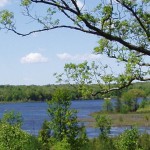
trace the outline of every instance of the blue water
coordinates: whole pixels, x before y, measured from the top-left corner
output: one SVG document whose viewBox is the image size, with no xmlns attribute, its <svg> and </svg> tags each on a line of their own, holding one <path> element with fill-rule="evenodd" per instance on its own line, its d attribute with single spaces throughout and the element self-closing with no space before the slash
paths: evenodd
<svg viewBox="0 0 150 150">
<path fill-rule="evenodd" d="M 37 135 L 39 130 L 41 129 L 42 124 L 45 119 L 48 120 L 49 120 L 49 118 L 47 114 L 47 110 L 48 106 L 47 103 L 43 102 L 27 102 L 23 103 L 12 103 L 0 104 L 0 116 L 1 118 L 3 114 L 8 111 L 12 111 L 13 110 L 21 113 L 22 114 L 24 123 L 23 124 L 22 129 L 32 134 Z M 90 100 L 86 101 L 82 100 L 78 101 L 72 101 L 71 109 L 72 107 L 78 111 L 78 118 L 89 118 L 91 117 L 90 114 L 101 110 L 103 105 L 103 101 L 101 100 Z M 94 128 L 87 128 L 87 133 L 90 138 L 92 138 L 98 136 L 99 132 L 99 130 Z M 125 130 L 127 128 L 125 127 L 112 127 L 111 130 L 111 136 L 119 134 Z M 149 134 L 150 132 L 150 127 L 148 128 L 141 128 L 140 130 L 144 131 L 146 130 Z"/>
</svg>

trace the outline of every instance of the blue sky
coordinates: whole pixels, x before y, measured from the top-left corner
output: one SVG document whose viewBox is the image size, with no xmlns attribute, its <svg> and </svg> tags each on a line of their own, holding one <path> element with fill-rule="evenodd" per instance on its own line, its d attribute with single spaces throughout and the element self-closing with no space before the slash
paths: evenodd
<svg viewBox="0 0 150 150">
<path fill-rule="evenodd" d="M 60 73 L 63 72 L 63 68 L 66 63 L 72 62 L 77 63 L 81 62 L 85 60 L 91 61 L 96 60 L 101 60 L 111 64 L 115 62 L 109 61 L 103 56 L 97 55 L 93 55 L 92 52 L 93 48 L 97 45 L 98 37 L 84 33 L 66 29 L 60 29 L 56 30 L 34 34 L 24 37 L 19 36 L 11 32 L 7 32 L 6 30 L 0 30 L 0 54 L 1 52 L 0 59 L 0 85 L 10 84 L 13 85 L 29 85 L 33 84 L 37 85 L 54 84 L 56 79 L 52 76 L 56 72 Z M 25 32 L 32 29 L 34 26 L 30 25 L 29 21 L 21 17 L 18 12 L 21 12 L 21 8 L 20 8 L 17 0 L 0 0 L 0 10 L 7 9 L 14 11 L 16 14 L 16 20 L 19 21 L 18 25 L 18 29 L 21 29 L 21 31 Z M 25 23 L 23 28 L 21 22 Z M 80 1 L 79 4 L 83 4 Z"/>
</svg>

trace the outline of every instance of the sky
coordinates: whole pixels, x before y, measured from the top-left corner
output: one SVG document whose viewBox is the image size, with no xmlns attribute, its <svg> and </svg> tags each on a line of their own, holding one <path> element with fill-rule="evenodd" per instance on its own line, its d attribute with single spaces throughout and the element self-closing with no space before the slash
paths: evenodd
<svg viewBox="0 0 150 150">
<path fill-rule="evenodd" d="M 85 60 L 89 61 L 100 60 L 112 64 L 115 62 L 109 60 L 109 62 L 104 56 L 100 55 L 95 55 L 92 53 L 94 47 L 98 45 L 97 43 L 99 39 L 98 37 L 77 31 L 66 29 L 59 29 L 55 30 L 38 33 L 23 37 L 7 31 L 5 30 L 0 30 L 0 85 L 8 85 L 6 84 L 13 85 L 40 85 L 55 84 L 56 78 L 52 75 L 55 73 L 62 73 L 64 65 L 71 62 L 75 63 L 79 63 L 85 61 Z M 33 29 L 36 25 L 31 25 L 29 21 L 19 15 L 22 10 L 18 3 L 18 0 L 0 0 L 0 10 L 7 9 L 13 11 L 16 15 L 16 19 L 19 23 L 18 24 L 17 29 L 25 33 Z M 78 5 L 82 6 L 82 2 L 78 0 Z M 23 27 L 21 23 L 24 23 Z"/>
</svg>

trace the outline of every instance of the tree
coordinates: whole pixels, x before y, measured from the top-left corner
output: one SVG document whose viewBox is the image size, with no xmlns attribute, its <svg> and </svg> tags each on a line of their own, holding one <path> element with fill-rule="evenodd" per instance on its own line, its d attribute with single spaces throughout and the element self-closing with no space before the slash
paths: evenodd
<svg viewBox="0 0 150 150">
<path fill-rule="evenodd" d="M 104 111 L 109 112 L 113 111 L 113 105 L 110 98 L 104 98 L 103 109 Z"/>
<path fill-rule="evenodd" d="M 136 111 L 137 110 L 139 106 L 138 105 L 138 98 L 143 97 L 141 98 L 145 97 L 145 92 L 143 90 L 137 89 L 132 89 L 128 91 L 124 93 L 123 92 L 121 99 L 122 99 L 122 103 L 126 105 L 128 107 L 129 111 Z"/>
<path fill-rule="evenodd" d="M 140 149 L 138 147 L 138 139 L 139 135 L 140 135 L 138 130 L 134 127 L 135 128 L 125 130 L 121 135 L 119 135 L 117 143 L 116 141 L 116 146 L 117 150 L 136 150 Z"/>
<path fill-rule="evenodd" d="M 84 0 L 82 4 L 79 0 L 21 0 L 21 6 L 23 6 L 24 10 L 23 14 L 33 20 L 40 24 L 39 28 L 29 32 L 30 33 L 21 33 L 17 31 L 13 13 L 6 10 L 0 11 L 0 22 L 1 24 L 0 29 L 6 29 L 14 32 L 19 35 L 26 36 L 31 34 L 37 32 L 47 31 L 60 28 L 67 28 L 97 36 L 100 38 L 98 45 L 94 50 L 94 53 L 106 55 L 108 58 L 116 60 L 119 64 L 123 63 L 124 71 L 117 74 L 115 74 L 115 68 L 111 69 L 106 65 L 102 64 L 96 65 L 93 62 L 90 67 L 87 63 L 76 65 L 70 64 L 65 67 L 66 74 L 70 77 L 73 81 L 78 82 L 81 86 L 83 83 L 89 84 L 97 82 L 100 86 L 100 90 L 93 94 L 95 95 L 99 93 L 105 93 L 116 90 L 121 89 L 130 85 L 134 81 L 150 81 L 150 64 L 149 60 L 150 52 L 150 14 L 149 12 L 150 0 L 143 0 L 139 1 L 135 0 L 107 0 L 95 1 L 90 4 L 90 2 Z M 42 5 L 42 13 L 38 12 L 37 8 L 37 13 L 35 15 L 36 7 L 33 6 L 39 6 Z M 84 80 L 78 80 L 80 70 L 83 71 L 81 76 Z M 102 86 L 104 84 L 107 86 Z M 91 5 L 91 7 L 87 6 Z"/>
<path fill-rule="evenodd" d="M 50 101 L 49 102 L 48 114 L 50 118 L 49 124 L 49 128 L 52 132 L 50 136 L 52 138 L 58 142 L 60 142 L 59 144 L 59 146 L 61 142 L 65 141 L 70 145 L 72 150 L 76 150 L 81 149 L 82 146 L 86 145 L 86 144 L 88 140 L 86 135 L 85 128 L 84 126 L 78 124 L 77 115 L 77 111 L 73 109 L 70 108 L 71 104 L 71 99 L 69 90 L 65 89 L 57 89 L 54 94 L 52 100 Z"/>
<path fill-rule="evenodd" d="M 97 115 L 96 118 L 97 127 L 99 128 L 100 132 L 100 137 L 104 138 L 108 137 L 109 132 L 110 134 L 111 124 L 111 120 L 108 116 L 104 115 Z"/>
</svg>

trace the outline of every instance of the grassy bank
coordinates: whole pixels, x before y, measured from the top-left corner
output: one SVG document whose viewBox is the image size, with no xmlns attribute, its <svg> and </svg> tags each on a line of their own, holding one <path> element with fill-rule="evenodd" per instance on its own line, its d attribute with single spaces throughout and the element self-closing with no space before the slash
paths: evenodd
<svg viewBox="0 0 150 150">
<path fill-rule="evenodd" d="M 135 126 L 135 125 L 139 127 L 141 126 L 144 127 L 150 127 L 150 112 L 144 113 L 129 113 L 125 114 L 117 113 L 113 113 L 98 112 L 91 114 L 92 118 L 83 118 L 78 120 L 81 122 L 86 122 L 87 126 L 90 127 L 96 127 L 96 123 L 95 119 L 96 115 L 104 114 L 109 116 L 111 118 L 112 122 L 112 126 Z"/>
</svg>

